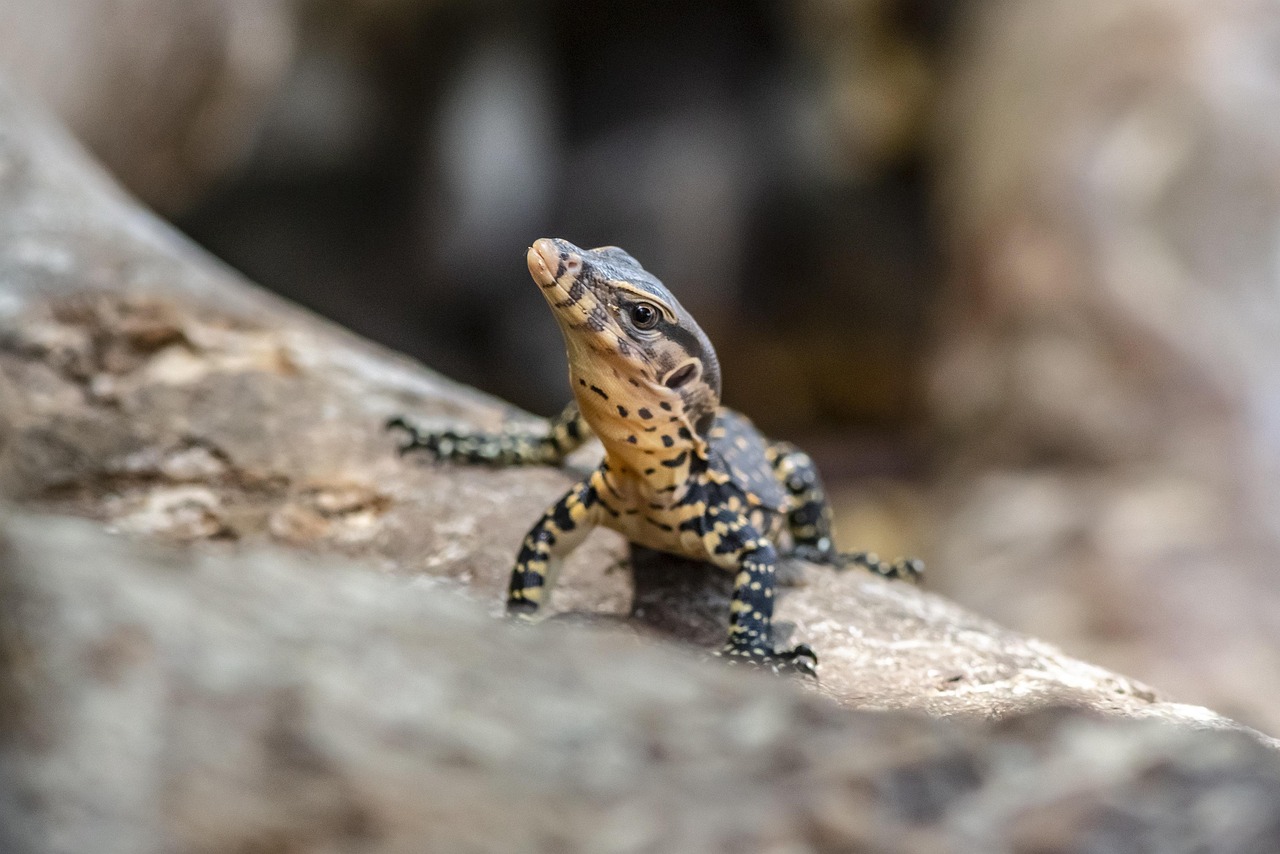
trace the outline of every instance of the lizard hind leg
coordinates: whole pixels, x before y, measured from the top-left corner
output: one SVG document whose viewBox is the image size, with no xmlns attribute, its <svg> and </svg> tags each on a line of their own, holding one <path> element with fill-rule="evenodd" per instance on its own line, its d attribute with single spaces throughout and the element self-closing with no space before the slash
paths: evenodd
<svg viewBox="0 0 1280 854">
<path fill-rule="evenodd" d="M 881 560 L 876 554 L 868 552 L 841 552 L 836 548 L 832 533 L 832 513 L 815 464 L 807 454 L 790 443 L 778 442 L 769 446 L 766 453 L 777 477 L 791 498 L 792 506 L 787 515 L 793 546 L 788 556 L 842 569 L 856 565 L 885 578 L 918 582 L 924 573 L 923 563 L 917 559 L 899 559 L 891 563 Z"/>
<path fill-rule="evenodd" d="M 767 447 L 766 456 L 772 467 L 776 478 L 783 486 L 792 501 L 787 516 L 788 527 L 796 550 L 820 555 L 833 553 L 835 549 L 832 537 L 832 513 L 816 465 L 807 454 L 790 443 L 776 442 Z"/>
</svg>

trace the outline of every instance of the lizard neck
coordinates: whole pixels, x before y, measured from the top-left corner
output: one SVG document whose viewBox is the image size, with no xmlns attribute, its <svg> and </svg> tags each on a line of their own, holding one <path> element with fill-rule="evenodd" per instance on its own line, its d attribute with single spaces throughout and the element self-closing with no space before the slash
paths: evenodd
<svg viewBox="0 0 1280 854">
<path fill-rule="evenodd" d="M 706 440 L 696 432 L 679 394 L 665 389 L 633 385 L 625 381 L 606 384 L 575 376 L 575 395 L 581 412 L 604 447 L 607 481 L 620 493 L 632 493 L 652 504 L 672 503 L 683 496 L 691 477 L 706 465 L 708 452 Z"/>
</svg>

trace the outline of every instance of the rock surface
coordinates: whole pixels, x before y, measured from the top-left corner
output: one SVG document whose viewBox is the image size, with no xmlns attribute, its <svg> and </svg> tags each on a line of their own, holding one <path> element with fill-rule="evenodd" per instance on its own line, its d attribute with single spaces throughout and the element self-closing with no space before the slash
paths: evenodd
<svg viewBox="0 0 1280 854">
<path fill-rule="evenodd" d="M 0 610 L 0 662 L 6 673 L 0 844 L 6 852 L 314 851 L 627 852 L 790 851 L 1115 851 L 1141 839 L 1149 851 L 1263 852 L 1280 845 L 1280 755 L 1247 735 L 1047 712 L 995 725 L 933 721 L 922 715 L 853 712 L 764 676 L 701 663 L 623 633 L 551 625 L 535 630 L 496 623 L 440 580 L 396 578 L 327 559 L 250 549 L 233 554 L 142 544 L 104 535 L 88 522 L 8 514 L 0 530 L 3 594 Z"/>
<path fill-rule="evenodd" d="M 1236 818 L 1208 851 L 1273 849 L 1280 770 L 1273 743 L 1203 709 L 1167 702 L 1133 681 L 1071 658 L 909 586 L 801 566 L 779 614 L 823 654 L 821 692 L 684 658 L 636 632 L 552 626 L 519 630 L 480 616 L 497 611 L 511 555 L 530 520 L 568 484 L 564 471 L 450 468 L 397 458 L 380 426 L 390 414 L 491 427 L 529 417 L 442 379 L 249 286 L 132 204 L 59 132 L 0 91 L 0 491 L 19 506 L 86 517 L 128 536 L 104 537 L 88 524 L 6 513 L 0 612 L 6 851 L 476 850 L 483 851 L 935 850 L 939 839 L 977 850 L 1055 850 L 1046 839 L 1107 842 L 1112 833 L 1184 840 L 1190 815 Z M 641 567 L 638 627 L 694 643 L 718 643 L 725 578 Z M 575 557 L 557 593 L 559 612 L 625 617 L 631 597 L 616 539 L 599 536 Z M 1071 715 L 996 725 L 979 723 L 1061 703 L 1146 723 L 1087 721 Z M 672 574 L 684 592 L 653 584 L 652 572 Z M 929 713 L 879 716 L 852 707 Z"/>
</svg>

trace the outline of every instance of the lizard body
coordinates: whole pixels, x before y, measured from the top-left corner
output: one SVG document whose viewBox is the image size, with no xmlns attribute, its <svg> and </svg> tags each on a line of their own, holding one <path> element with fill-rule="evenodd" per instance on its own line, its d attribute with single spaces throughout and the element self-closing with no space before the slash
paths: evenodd
<svg viewBox="0 0 1280 854">
<path fill-rule="evenodd" d="M 771 634 L 779 546 L 790 536 L 789 554 L 837 566 L 861 565 L 888 577 L 916 578 L 921 571 L 917 561 L 900 561 L 890 566 L 865 553 L 837 553 L 831 540 L 831 516 L 816 469 L 808 456 L 789 444 L 768 442 L 744 416 L 720 405 L 720 369 L 711 342 L 673 295 L 626 252 L 613 246 L 585 251 L 563 240 L 543 238 L 528 249 L 527 262 L 563 333 L 574 400 L 543 435 L 419 432 L 399 418 L 391 423 L 410 432 L 402 451 L 423 447 L 443 459 L 506 465 L 558 463 L 594 433 L 605 449 L 602 464 L 546 512 L 523 540 L 510 581 L 508 611 L 534 614 L 548 597 L 560 561 L 596 524 L 612 528 L 636 545 L 710 562 L 735 574 L 728 638 L 720 654 L 777 669 L 813 674 L 817 656 L 805 645 L 776 649 Z"/>
</svg>

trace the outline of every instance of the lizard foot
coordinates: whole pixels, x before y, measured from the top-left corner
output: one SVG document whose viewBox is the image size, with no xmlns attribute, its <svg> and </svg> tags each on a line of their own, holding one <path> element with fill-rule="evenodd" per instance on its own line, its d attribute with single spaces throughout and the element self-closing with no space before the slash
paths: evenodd
<svg viewBox="0 0 1280 854">
<path fill-rule="evenodd" d="M 397 449 L 399 454 L 403 455 L 417 449 L 426 449 L 434 451 L 433 444 L 433 437 L 429 434 L 425 435 L 417 428 L 401 416 L 396 416 L 385 422 L 384 429 L 389 432 L 399 431 L 405 435 L 399 439 Z"/>
<path fill-rule="evenodd" d="M 474 435 L 451 430 L 424 431 L 413 425 L 401 416 L 397 416 L 388 420 L 384 426 L 387 431 L 398 431 L 404 434 L 399 442 L 397 450 L 402 456 L 413 451 L 424 450 L 439 460 L 445 461 L 457 459 L 472 462 L 479 461 L 473 459 L 477 439 Z"/>
<path fill-rule="evenodd" d="M 776 674 L 796 674 L 816 680 L 818 656 L 808 644 L 800 644 L 789 650 L 771 650 L 765 647 L 755 646 L 741 646 L 731 643 L 727 643 L 714 654 L 730 665 L 744 664 L 770 671 Z"/>
</svg>

